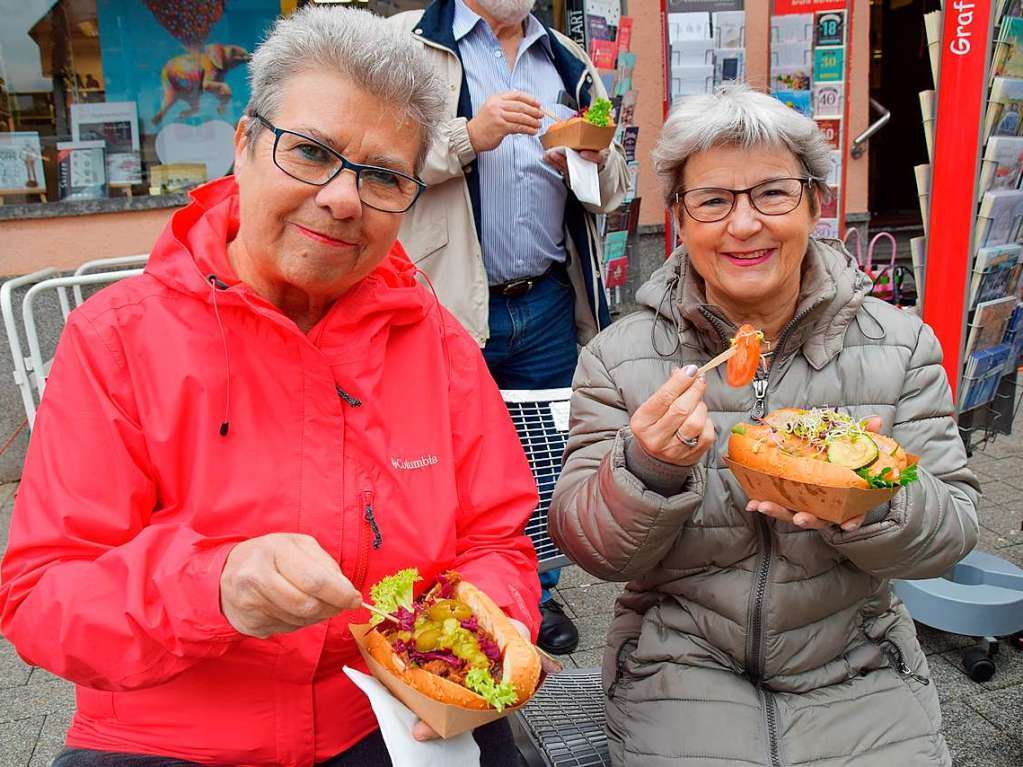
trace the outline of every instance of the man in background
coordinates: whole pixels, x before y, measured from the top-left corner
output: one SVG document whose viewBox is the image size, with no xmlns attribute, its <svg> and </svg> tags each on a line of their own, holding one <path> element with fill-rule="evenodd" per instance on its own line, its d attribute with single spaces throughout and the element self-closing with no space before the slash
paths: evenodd
<svg viewBox="0 0 1023 767">
<path fill-rule="evenodd" d="M 554 123 L 550 115 L 560 108 L 559 119 L 572 114 L 558 104 L 564 92 L 582 108 L 607 93 L 587 53 L 565 36 L 548 28 L 530 13 L 535 0 L 435 0 L 424 12 L 409 11 L 390 19 L 422 42 L 447 86 L 448 117 L 420 175 L 429 186 L 402 225 L 399 238 L 418 267 L 428 275 L 440 298 L 479 342 L 491 373 L 502 390 L 570 387 L 579 347 L 610 321 L 600 273 L 600 245 L 595 216 L 618 207 L 627 189 L 628 175 L 623 151 L 617 144 L 600 152 L 580 153 L 599 167 L 600 206 L 581 204 L 565 182 L 566 159 L 562 149 L 545 151 L 536 136 Z M 542 573 L 540 648 L 552 653 L 569 653 L 578 645 L 578 631 L 549 590 L 558 582 L 559 570 Z"/>
</svg>

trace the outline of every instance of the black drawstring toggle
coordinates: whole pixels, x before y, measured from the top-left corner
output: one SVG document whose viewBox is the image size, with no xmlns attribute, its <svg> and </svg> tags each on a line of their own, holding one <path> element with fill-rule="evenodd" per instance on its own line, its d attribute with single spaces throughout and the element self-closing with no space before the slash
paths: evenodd
<svg viewBox="0 0 1023 767">
<path fill-rule="evenodd" d="M 362 401 L 345 392 L 341 387 L 336 384 L 335 386 L 338 396 L 349 405 L 356 408 L 362 406 Z"/>
<path fill-rule="evenodd" d="M 218 289 L 222 290 L 226 290 L 230 287 L 218 278 L 213 274 L 209 274 L 206 279 L 213 285 Z"/>
</svg>

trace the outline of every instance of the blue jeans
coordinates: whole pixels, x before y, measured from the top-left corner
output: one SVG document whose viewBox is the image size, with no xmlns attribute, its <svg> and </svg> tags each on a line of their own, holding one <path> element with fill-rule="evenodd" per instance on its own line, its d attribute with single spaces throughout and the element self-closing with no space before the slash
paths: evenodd
<svg viewBox="0 0 1023 767">
<path fill-rule="evenodd" d="M 574 317 L 574 294 L 563 268 L 555 267 L 527 293 L 513 299 L 491 295 L 489 318 L 490 337 L 482 352 L 492 376 L 501 389 L 538 389 L 570 387 L 577 361 L 577 334 Z M 560 568 L 540 573 L 541 605 L 551 599 L 550 589 L 559 582 Z"/>
</svg>

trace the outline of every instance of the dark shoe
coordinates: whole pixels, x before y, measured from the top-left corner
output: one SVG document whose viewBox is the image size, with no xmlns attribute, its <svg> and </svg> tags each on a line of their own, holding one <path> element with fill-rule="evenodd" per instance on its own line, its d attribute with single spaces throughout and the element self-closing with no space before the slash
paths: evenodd
<svg viewBox="0 0 1023 767">
<path fill-rule="evenodd" d="M 542 620 L 537 642 L 538 646 L 546 652 L 557 655 L 570 653 L 576 649 L 579 639 L 578 630 L 559 603 L 552 599 L 540 605 Z"/>
</svg>

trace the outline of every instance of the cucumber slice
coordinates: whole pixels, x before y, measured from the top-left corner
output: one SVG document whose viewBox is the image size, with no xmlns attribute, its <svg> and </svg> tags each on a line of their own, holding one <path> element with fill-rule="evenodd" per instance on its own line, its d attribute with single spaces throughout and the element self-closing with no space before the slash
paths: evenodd
<svg viewBox="0 0 1023 767">
<path fill-rule="evenodd" d="M 856 470 L 868 466 L 877 460 L 879 453 L 878 446 L 868 435 L 855 435 L 835 439 L 827 445 L 827 457 L 829 462 Z"/>
</svg>

